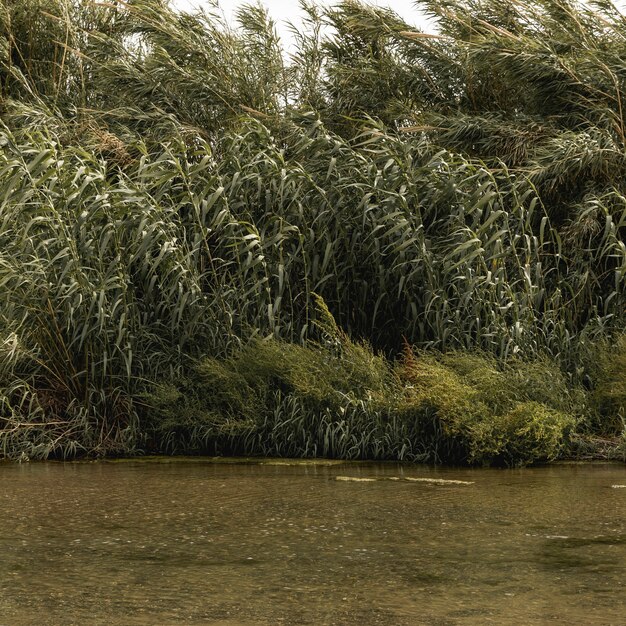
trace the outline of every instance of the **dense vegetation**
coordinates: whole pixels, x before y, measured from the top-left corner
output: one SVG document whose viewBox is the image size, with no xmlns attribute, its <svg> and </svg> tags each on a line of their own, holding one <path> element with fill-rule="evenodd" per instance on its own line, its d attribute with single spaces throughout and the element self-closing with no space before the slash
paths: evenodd
<svg viewBox="0 0 626 626">
<path fill-rule="evenodd" d="M 417 5 L 437 23 L 438 35 L 424 34 L 391 12 L 350 1 L 325 10 L 303 3 L 307 18 L 293 48 L 284 49 L 268 16 L 256 5 L 240 10 L 235 28 L 223 23 L 216 8 L 192 15 L 176 13 L 164 0 L 0 0 L 0 455 L 8 458 L 172 452 L 302 455 L 517 464 L 599 449 L 626 454 L 626 244 L 626 20 L 608 0 L 583 7 L 567 0 L 420 0 Z"/>
</svg>

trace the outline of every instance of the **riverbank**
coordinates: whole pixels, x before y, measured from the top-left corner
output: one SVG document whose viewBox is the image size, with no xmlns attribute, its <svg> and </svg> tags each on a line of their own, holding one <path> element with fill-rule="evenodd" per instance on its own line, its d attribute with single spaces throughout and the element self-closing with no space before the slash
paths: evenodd
<svg viewBox="0 0 626 626">
<path fill-rule="evenodd" d="M 626 437 L 622 436 L 609 437 L 601 437 L 590 435 L 573 434 L 571 438 L 566 453 L 560 460 L 585 461 L 607 461 L 626 462 Z"/>
<path fill-rule="evenodd" d="M 496 357 L 477 351 L 424 352 L 407 345 L 400 357 L 392 361 L 375 352 L 367 343 L 354 341 L 341 331 L 322 302 L 318 310 L 319 341 L 300 345 L 271 340 L 253 341 L 227 358 L 201 358 L 183 375 L 144 385 L 145 391 L 132 399 L 137 417 L 130 423 L 126 414 L 109 424 L 110 434 L 94 432 L 88 420 L 84 423 L 51 419 L 45 411 L 3 418 L 0 441 L 4 457 L 19 460 L 55 458 L 126 456 L 149 454 L 322 458 L 355 460 L 391 460 L 417 463 L 516 466 L 548 462 L 558 458 L 625 459 L 626 436 L 621 416 L 623 411 L 622 396 L 618 393 L 623 382 L 624 341 L 596 367 L 592 389 L 572 382 L 551 359 L 497 361 Z"/>
</svg>

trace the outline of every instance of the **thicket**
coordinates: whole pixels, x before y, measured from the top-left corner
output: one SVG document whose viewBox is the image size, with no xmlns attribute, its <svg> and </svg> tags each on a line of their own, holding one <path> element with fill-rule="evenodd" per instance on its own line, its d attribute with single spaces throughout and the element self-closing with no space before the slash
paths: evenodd
<svg viewBox="0 0 626 626">
<path fill-rule="evenodd" d="M 235 28 L 221 21 L 216 7 L 193 15 L 174 12 L 165 1 L 0 0 L 0 449 L 6 458 L 118 454 L 152 450 L 516 463 L 556 457 L 568 441 L 591 436 L 611 440 L 625 430 L 626 159 L 625 103 L 626 20 L 609 1 L 586 6 L 562 0 L 419 1 L 418 5 L 437 23 L 437 35 L 421 33 L 392 12 L 349 1 L 327 10 L 303 3 L 307 17 L 291 49 L 284 49 L 266 12 L 254 5 L 239 11 Z"/>
</svg>

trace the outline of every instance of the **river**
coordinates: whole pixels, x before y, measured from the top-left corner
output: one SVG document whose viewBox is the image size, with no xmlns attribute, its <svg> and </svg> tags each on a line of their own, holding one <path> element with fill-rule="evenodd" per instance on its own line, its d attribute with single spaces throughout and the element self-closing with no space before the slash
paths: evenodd
<svg viewBox="0 0 626 626">
<path fill-rule="evenodd" d="M 355 625 L 626 624 L 626 465 L 567 464 L 515 470 L 440 468 L 387 464 L 276 461 L 256 463 L 161 459 L 152 461 L 0 464 L 0 625 L 131 625 L 212 624 L 224 626 L 279 625 Z"/>
</svg>

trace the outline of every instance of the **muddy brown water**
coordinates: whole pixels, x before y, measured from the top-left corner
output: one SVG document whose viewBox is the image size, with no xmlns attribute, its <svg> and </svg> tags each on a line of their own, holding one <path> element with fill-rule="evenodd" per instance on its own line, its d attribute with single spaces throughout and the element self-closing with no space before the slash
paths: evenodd
<svg viewBox="0 0 626 626">
<path fill-rule="evenodd" d="M 626 624 L 626 466 L 605 464 L 563 465 L 517 470 L 436 469 L 392 464 L 240 463 L 182 461 L 0 465 L 0 625 L 30 624 L 159 625 L 177 624 L 256 625 L 335 624 L 339 625 Z"/>
</svg>

